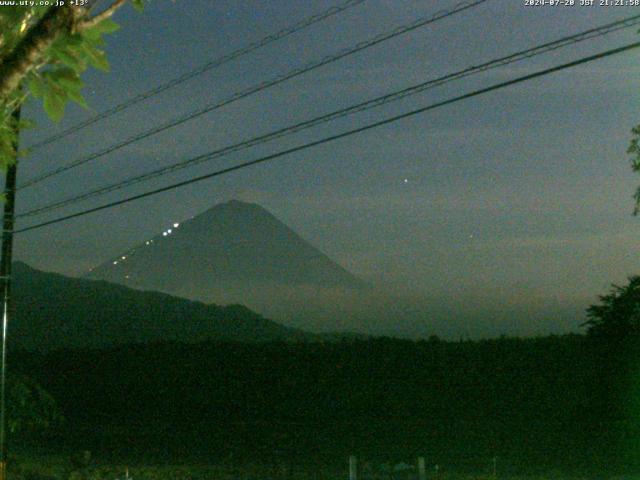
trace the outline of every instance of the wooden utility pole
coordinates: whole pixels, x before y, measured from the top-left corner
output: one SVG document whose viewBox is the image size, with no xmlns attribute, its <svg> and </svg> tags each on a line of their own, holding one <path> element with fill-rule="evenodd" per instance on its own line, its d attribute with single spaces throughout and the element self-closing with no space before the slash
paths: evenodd
<svg viewBox="0 0 640 480">
<path fill-rule="evenodd" d="M 2 237 L 0 255 L 0 291 L 2 306 L 2 323 L 0 365 L 0 480 L 6 480 L 7 459 L 6 450 L 6 356 L 7 329 L 11 313 L 11 280 L 15 201 L 17 168 L 18 160 L 17 156 L 20 114 L 19 106 L 12 114 L 12 126 L 16 131 L 14 149 L 16 156 L 13 163 L 7 167 L 4 192 L 5 196 Z"/>
</svg>

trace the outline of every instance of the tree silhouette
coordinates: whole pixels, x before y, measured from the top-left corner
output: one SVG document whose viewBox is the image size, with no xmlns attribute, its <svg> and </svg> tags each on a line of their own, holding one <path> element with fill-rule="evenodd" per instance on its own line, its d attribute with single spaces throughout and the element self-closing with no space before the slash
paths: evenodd
<svg viewBox="0 0 640 480">
<path fill-rule="evenodd" d="M 55 400 L 51 395 L 32 379 L 23 375 L 10 376 L 7 385 L 8 424 L 10 433 L 28 433 L 45 431 L 61 424 L 62 418 Z"/>
<path fill-rule="evenodd" d="M 600 296 L 600 304 L 590 306 L 587 310 L 588 321 L 582 325 L 588 327 L 588 335 L 612 340 L 636 339 L 640 338 L 640 276 L 631 276 L 627 286 L 613 285 L 609 294 Z"/>
</svg>

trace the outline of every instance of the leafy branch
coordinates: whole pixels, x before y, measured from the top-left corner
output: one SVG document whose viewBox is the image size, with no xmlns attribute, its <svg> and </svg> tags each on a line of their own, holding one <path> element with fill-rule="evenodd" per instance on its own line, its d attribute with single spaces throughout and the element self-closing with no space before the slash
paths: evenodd
<svg viewBox="0 0 640 480">
<path fill-rule="evenodd" d="M 31 96 L 42 101 L 44 109 L 52 120 L 59 121 L 63 116 L 67 102 L 72 101 L 87 109 L 87 104 L 81 93 L 83 86 L 81 75 L 89 66 L 105 71 L 110 70 L 104 49 L 105 41 L 103 36 L 117 31 L 119 26 L 111 19 L 115 12 L 125 4 L 128 0 L 113 0 L 111 5 L 93 16 L 88 8 L 68 4 L 57 7 L 28 7 L 10 6 L 0 9 L 0 77 L 0 167 L 5 167 L 13 162 L 18 153 L 15 149 L 16 132 L 25 125 L 12 125 L 12 113 Z M 132 5 L 140 11 L 143 6 L 143 0 L 131 0 Z"/>
<path fill-rule="evenodd" d="M 640 139 L 640 124 L 632 129 L 632 134 L 633 136 L 628 149 L 627 152 L 633 156 L 631 162 L 631 166 L 633 171 L 640 174 L 640 147 L 639 143 Z M 636 190 L 634 194 L 635 205 L 634 210 L 634 215 L 638 215 L 640 212 L 640 185 Z"/>
</svg>

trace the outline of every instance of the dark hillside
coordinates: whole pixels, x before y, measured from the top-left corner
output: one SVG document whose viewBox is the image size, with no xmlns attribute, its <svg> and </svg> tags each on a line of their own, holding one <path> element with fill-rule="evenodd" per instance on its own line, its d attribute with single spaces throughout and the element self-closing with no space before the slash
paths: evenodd
<svg viewBox="0 0 640 480">
<path fill-rule="evenodd" d="M 135 342 L 146 342 L 160 340 L 190 342 L 211 339 L 254 342 L 279 340 L 296 340 L 313 337 L 301 331 L 283 326 L 262 317 L 241 305 L 226 306 L 208 305 L 154 292 L 143 292 L 106 282 L 72 278 L 33 269 L 22 263 L 15 263 L 15 286 L 14 290 L 16 318 L 11 325 L 10 344 L 12 348 L 44 350 L 66 348 L 93 348 Z"/>
</svg>

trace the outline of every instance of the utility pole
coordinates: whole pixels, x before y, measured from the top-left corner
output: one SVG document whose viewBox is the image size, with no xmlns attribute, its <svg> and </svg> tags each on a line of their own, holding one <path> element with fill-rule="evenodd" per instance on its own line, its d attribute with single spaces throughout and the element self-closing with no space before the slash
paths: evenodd
<svg viewBox="0 0 640 480">
<path fill-rule="evenodd" d="M 350 456 L 349 457 L 349 480 L 357 480 L 357 461 L 356 456 L 352 455 Z"/>
<path fill-rule="evenodd" d="M 422 457 L 418 457 L 418 480 L 426 480 L 426 465 L 425 458 L 421 456 Z"/>
<path fill-rule="evenodd" d="M 7 480 L 6 472 L 7 468 L 6 455 L 6 354 L 7 329 L 11 313 L 11 276 L 15 202 L 17 166 L 18 162 L 17 156 L 20 114 L 20 106 L 12 113 L 12 127 L 16 132 L 14 148 L 16 155 L 13 163 L 7 167 L 4 192 L 5 196 L 2 236 L 0 255 L 0 291 L 2 306 L 2 325 L 0 362 L 0 480 Z"/>
</svg>

